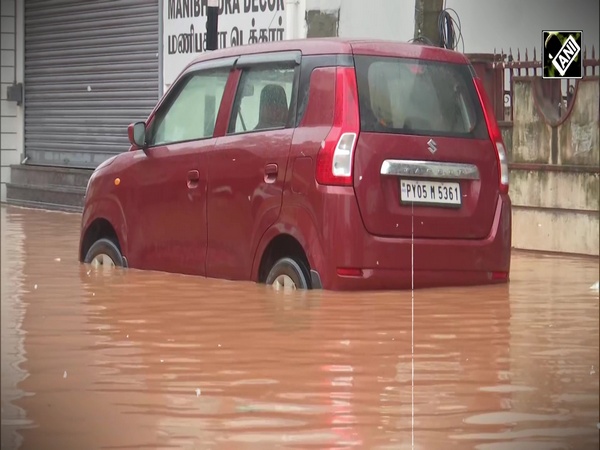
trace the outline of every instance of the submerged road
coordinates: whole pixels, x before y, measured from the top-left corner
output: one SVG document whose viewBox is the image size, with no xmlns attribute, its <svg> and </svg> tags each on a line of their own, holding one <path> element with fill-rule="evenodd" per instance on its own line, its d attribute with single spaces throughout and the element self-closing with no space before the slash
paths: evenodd
<svg viewBox="0 0 600 450">
<path fill-rule="evenodd" d="M 598 280 L 599 260 L 514 253 L 510 285 L 424 290 L 415 291 L 414 330 L 414 381 L 411 377 L 411 292 L 337 293 L 316 291 L 284 295 L 254 284 L 131 270 L 96 271 L 77 262 L 80 216 L 1 206 L 2 449 L 256 449 L 409 449 L 414 435 L 415 449 L 477 449 L 481 450 L 598 449 L 599 437 L 599 297 L 590 286 Z M 414 382 L 414 406 L 410 399 Z"/>
</svg>

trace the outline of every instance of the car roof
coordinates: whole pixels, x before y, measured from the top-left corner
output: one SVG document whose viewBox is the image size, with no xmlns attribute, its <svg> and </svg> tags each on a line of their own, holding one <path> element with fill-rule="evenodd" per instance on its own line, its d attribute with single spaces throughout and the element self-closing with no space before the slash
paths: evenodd
<svg viewBox="0 0 600 450">
<path fill-rule="evenodd" d="M 299 51 L 304 55 L 347 54 L 399 57 L 438 61 L 444 62 L 465 64 L 469 61 L 464 55 L 458 52 L 426 45 L 388 40 L 370 39 L 324 38 L 306 38 L 308 39 L 285 40 L 265 43 L 251 44 L 206 52 L 196 58 L 190 65 L 202 62 L 225 58 L 247 55 L 288 51 Z"/>
</svg>

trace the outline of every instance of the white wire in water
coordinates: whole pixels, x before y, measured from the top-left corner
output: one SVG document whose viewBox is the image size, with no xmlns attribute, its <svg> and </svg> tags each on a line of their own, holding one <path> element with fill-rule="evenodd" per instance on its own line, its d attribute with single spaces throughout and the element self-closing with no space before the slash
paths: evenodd
<svg viewBox="0 0 600 450">
<path fill-rule="evenodd" d="M 414 450 L 414 398 L 414 321 L 414 202 L 411 205 L 411 448 Z"/>
</svg>

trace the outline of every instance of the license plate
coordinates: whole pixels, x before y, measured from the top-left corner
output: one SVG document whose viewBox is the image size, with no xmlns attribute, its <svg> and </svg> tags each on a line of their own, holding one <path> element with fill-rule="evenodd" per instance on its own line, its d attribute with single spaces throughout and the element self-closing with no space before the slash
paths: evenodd
<svg viewBox="0 0 600 450">
<path fill-rule="evenodd" d="M 437 205 L 461 206 L 461 192 L 459 183 L 401 179 L 400 182 L 400 199 L 402 203 L 413 203 Z"/>
</svg>

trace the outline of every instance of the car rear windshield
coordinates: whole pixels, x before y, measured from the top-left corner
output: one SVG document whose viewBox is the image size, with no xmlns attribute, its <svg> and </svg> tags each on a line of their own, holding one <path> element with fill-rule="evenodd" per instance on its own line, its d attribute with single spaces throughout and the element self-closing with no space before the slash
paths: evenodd
<svg viewBox="0 0 600 450">
<path fill-rule="evenodd" d="M 361 116 L 361 130 L 371 132 L 468 137 L 482 139 L 487 135 L 482 111 L 474 85 L 470 68 L 466 65 L 387 57 L 355 56 Z"/>
</svg>

